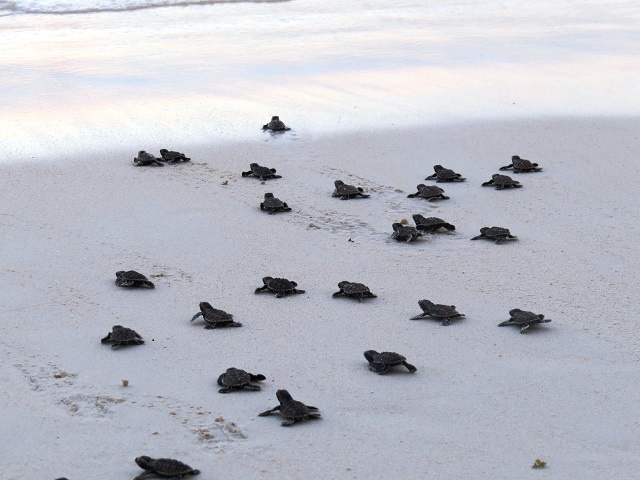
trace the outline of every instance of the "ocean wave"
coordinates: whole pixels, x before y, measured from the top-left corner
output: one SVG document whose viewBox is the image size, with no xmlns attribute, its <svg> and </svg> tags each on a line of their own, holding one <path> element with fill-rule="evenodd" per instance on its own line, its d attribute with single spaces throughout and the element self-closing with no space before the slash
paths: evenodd
<svg viewBox="0 0 640 480">
<path fill-rule="evenodd" d="M 145 9 L 172 7 L 180 7 L 226 3 L 237 3 L 241 2 L 262 3 L 284 2 L 289 0 L 101 0 L 97 1 L 77 0 L 69 0 L 62 2 L 55 0 L 11 1 L 0 0 L 0 16 L 19 14 L 50 14 L 57 15 L 131 11 Z"/>
</svg>

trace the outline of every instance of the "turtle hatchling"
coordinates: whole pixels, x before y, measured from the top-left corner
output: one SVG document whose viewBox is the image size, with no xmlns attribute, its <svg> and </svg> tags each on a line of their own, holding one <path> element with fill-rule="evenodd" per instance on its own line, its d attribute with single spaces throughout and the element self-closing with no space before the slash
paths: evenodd
<svg viewBox="0 0 640 480">
<path fill-rule="evenodd" d="M 104 344 L 111 343 L 112 348 L 129 345 L 139 345 L 144 344 L 144 341 L 138 333 L 132 329 L 118 325 L 112 326 L 112 331 L 100 341 Z"/>
<path fill-rule="evenodd" d="M 406 362 L 406 358 L 398 353 L 392 352 L 378 352 L 374 350 L 369 350 L 364 352 L 365 357 L 369 363 L 369 370 L 379 374 L 384 374 L 392 367 L 403 365 L 412 373 L 418 370 L 416 367 Z"/>
<path fill-rule="evenodd" d="M 486 182 L 482 183 L 482 186 L 495 186 L 497 190 L 502 190 L 506 188 L 521 188 L 522 186 L 519 181 L 514 180 L 510 177 L 506 175 L 497 174 L 493 174 L 492 179 Z"/>
<path fill-rule="evenodd" d="M 363 194 L 364 190 L 360 187 L 356 187 L 352 185 L 348 185 L 339 180 L 334 181 L 335 189 L 332 195 L 334 197 L 340 197 L 341 200 L 344 200 L 359 197 L 365 198 L 369 198 L 371 195 Z"/>
<path fill-rule="evenodd" d="M 291 129 L 285 125 L 279 118 L 279 116 L 272 116 L 271 120 L 267 124 L 263 125 L 262 129 L 265 130 L 280 131 L 287 131 Z"/>
<path fill-rule="evenodd" d="M 434 233 L 443 228 L 449 231 L 455 230 L 455 226 L 446 222 L 440 218 L 432 217 L 425 218 L 425 217 L 419 214 L 414 214 L 412 217 L 416 225 L 416 229 L 426 233 Z"/>
<path fill-rule="evenodd" d="M 512 157 L 512 163 L 506 166 L 500 167 L 500 170 L 505 170 L 513 168 L 514 173 L 527 172 L 540 171 L 542 167 L 538 167 L 538 163 L 534 163 L 529 160 L 520 158 L 517 154 Z"/>
<path fill-rule="evenodd" d="M 132 270 L 130 271 L 120 271 L 116 272 L 116 278 L 115 282 L 117 286 L 122 287 L 142 287 L 155 288 L 154 283 L 147 279 L 145 275 Z"/>
<path fill-rule="evenodd" d="M 262 280 L 264 284 L 262 287 L 256 288 L 255 293 L 260 293 L 266 291 L 274 292 L 277 299 L 290 294 L 302 294 L 306 291 L 296 289 L 298 283 L 282 278 L 264 277 Z"/>
<path fill-rule="evenodd" d="M 435 180 L 439 183 L 444 182 L 462 182 L 467 179 L 461 176 L 461 174 L 457 173 L 450 169 L 445 168 L 441 165 L 436 165 L 432 168 L 434 168 L 435 173 L 425 178 L 425 180 Z"/>
<path fill-rule="evenodd" d="M 298 421 L 321 417 L 317 407 L 309 406 L 299 401 L 294 400 L 287 390 L 280 389 L 282 390 L 277 390 L 276 395 L 280 405 L 259 414 L 259 416 L 267 416 L 278 411 L 285 419 L 281 425 L 284 426 L 289 426 Z"/>
<path fill-rule="evenodd" d="M 150 474 L 154 474 L 163 477 L 167 477 L 171 480 L 179 480 L 188 475 L 196 475 L 201 474 L 199 470 L 195 469 L 184 463 L 178 460 L 162 458 L 155 459 L 148 456 L 140 456 L 135 459 L 135 461 L 139 467 L 145 470 L 144 472 L 133 479 L 134 480 L 139 480 Z"/>
<path fill-rule="evenodd" d="M 466 315 L 457 312 L 454 305 L 450 305 L 435 304 L 427 299 L 418 301 L 419 305 L 424 312 L 411 318 L 411 320 L 424 319 L 422 318 L 430 317 L 441 321 L 442 326 L 447 326 L 451 324 L 451 319 L 463 317 Z"/>
<path fill-rule="evenodd" d="M 250 163 L 250 171 L 242 172 L 242 177 L 254 176 L 258 178 L 263 181 L 271 179 L 283 178 L 279 175 L 275 175 L 277 169 L 264 167 L 256 163 Z"/>
<path fill-rule="evenodd" d="M 186 162 L 191 160 L 190 158 L 186 157 L 186 155 L 180 152 L 170 151 L 166 149 L 160 149 L 160 153 L 163 160 L 171 163 L 182 162 Z"/>
<path fill-rule="evenodd" d="M 221 310 L 213 308 L 208 302 L 200 302 L 199 306 L 201 311 L 194 315 L 190 322 L 193 322 L 201 315 L 206 323 L 204 329 L 213 329 L 227 326 L 234 327 L 242 327 L 241 323 L 233 321 L 233 315 Z"/>
<path fill-rule="evenodd" d="M 424 198 L 430 201 L 437 199 L 449 199 L 449 197 L 444 195 L 444 190 L 437 186 L 432 185 L 428 186 L 420 183 L 417 187 L 417 192 L 413 194 L 409 194 L 407 197 L 409 198 L 420 197 Z"/>
<path fill-rule="evenodd" d="M 342 281 L 338 283 L 339 291 L 332 295 L 333 298 L 343 295 L 354 298 L 357 298 L 360 303 L 363 298 L 376 298 L 377 296 L 371 292 L 367 286 L 361 283 L 352 282 L 346 281 Z"/>
<path fill-rule="evenodd" d="M 401 223 L 393 223 L 392 227 L 394 231 L 391 237 L 399 241 L 405 241 L 409 242 L 417 239 L 417 238 L 422 236 L 421 232 L 417 230 L 417 228 L 408 225 L 404 225 Z"/>
<path fill-rule="evenodd" d="M 228 393 L 234 390 L 239 390 L 244 389 L 256 391 L 261 390 L 261 386 L 252 384 L 249 382 L 262 381 L 266 379 L 265 375 L 257 374 L 258 375 L 251 374 L 241 369 L 232 368 L 228 368 L 225 373 L 220 375 L 217 381 L 218 385 L 225 388 L 220 389 L 218 393 Z"/>
<path fill-rule="evenodd" d="M 517 237 L 510 234 L 510 232 L 507 228 L 499 227 L 484 227 L 480 229 L 481 234 L 470 239 L 472 240 L 485 239 L 494 241 L 498 244 L 507 239 L 517 239 Z"/>
<path fill-rule="evenodd" d="M 520 327 L 520 333 L 524 333 L 528 328 L 534 324 L 551 322 L 550 318 L 545 320 L 544 315 L 518 309 L 513 309 L 509 311 L 510 319 L 499 324 L 498 326 L 502 326 L 515 325 Z"/>
<path fill-rule="evenodd" d="M 269 214 L 272 214 L 278 211 L 291 211 L 286 202 L 282 202 L 279 198 L 274 197 L 273 193 L 264 193 L 264 201 L 260 205 L 260 209 L 268 211 Z"/>
<path fill-rule="evenodd" d="M 139 151 L 138 156 L 133 159 L 135 166 L 147 166 L 151 165 L 164 166 L 155 156 L 145 151 Z"/>
</svg>

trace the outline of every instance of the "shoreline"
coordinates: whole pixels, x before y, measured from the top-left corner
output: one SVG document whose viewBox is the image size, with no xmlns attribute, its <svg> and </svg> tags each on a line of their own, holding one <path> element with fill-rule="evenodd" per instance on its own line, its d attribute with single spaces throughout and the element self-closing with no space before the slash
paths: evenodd
<svg viewBox="0 0 640 480">
<path fill-rule="evenodd" d="M 640 118 L 560 118 L 477 122 L 338 135 L 255 136 L 260 140 L 223 145 L 159 146 L 184 151 L 193 162 L 164 168 L 138 167 L 109 150 L 88 160 L 67 158 L 52 163 L 0 164 L 3 187 L 0 221 L 5 249 L 0 276 L 4 285 L 2 339 L 3 414 L 14 446 L 0 453 L 10 479 L 50 476 L 120 478 L 141 473 L 132 460 L 139 455 L 179 458 L 203 473 L 258 478 L 455 478 L 632 478 L 637 470 L 638 426 L 635 421 L 640 337 L 626 318 L 639 307 L 633 288 L 638 282 L 640 255 L 636 246 L 638 209 L 631 201 L 640 174 L 634 160 Z M 433 235 L 409 245 L 390 240 L 391 223 L 414 213 L 438 216 L 457 225 L 455 235 Z M 275 390 L 286 387 L 296 399 L 319 407 L 324 419 L 283 429 L 278 418 L 257 418 L 258 413 L 276 405 Z M 437 203 L 405 198 L 438 162 L 463 174 L 468 182 L 443 186 L 451 199 Z M 540 163 L 543 172 L 515 175 L 525 188 L 502 192 L 480 187 L 513 153 Z M 262 391 L 218 395 L 214 379 L 231 365 L 267 376 Z M 382 377 L 367 371 L 363 350 L 397 351 L 419 368 L 415 375 L 399 371 Z M 467 317 L 444 328 L 435 321 L 410 322 L 421 298 L 454 305 Z M 201 300 L 234 314 L 244 327 L 209 331 L 189 321 Z M 516 329 L 495 327 L 515 307 L 542 313 L 553 320 L 521 336 Z M 280 299 L 252 293 L 265 275 L 289 277 L 308 293 Z M 135 329 L 147 340 L 143 346 L 113 351 L 98 342 L 116 323 Z M 130 269 L 157 276 L 154 291 L 124 291 L 114 286 L 115 271 Z M 361 302 L 330 298 L 340 280 L 365 282 L 379 298 Z M 492 222 L 511 228 L 519 241 L 506 245 L 467 241 Z M 363 186 L 372 198 L 345 202 L 331 197 L 334 179 Z M 252 161 L 277 169 L 284 178 L 264 183 L 239 176 Z M 289 214 L 267 215 L 257 207 L 264 192 L 272 192 L 294 209 Z M 545 473 L 529 468 L 537 457 L 549 462 Z M 27 450 L 42 453 L 25 459 Z"/>
</svg>

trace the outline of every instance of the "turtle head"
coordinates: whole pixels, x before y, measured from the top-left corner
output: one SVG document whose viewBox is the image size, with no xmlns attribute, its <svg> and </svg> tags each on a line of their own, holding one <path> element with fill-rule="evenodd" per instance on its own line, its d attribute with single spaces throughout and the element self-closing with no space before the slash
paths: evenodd
<svg viewBox="0 0 640 480">
<path fill-rule="evenodd" d="M 368 362 L 370 363 L 374 362 L 374 360 L 379 354 L 377 351 L 373 350 L 368 350 L 364 352 L 364 355 Z"/>
<path fill-rule="evenodd" d="M 123 276 L 126 272 L 124 271 L 117 271 L 116 274 L 117 277 L 119 277 Z"/>
<path fill-rule="evenodd" d="M 424 184 L 418 184 L 417 187 L 418 191 L 419 190 L 423 188 L 426 188 L 426 185 Z"/>
<path fill-rule="evenodd" d="M 521 158 L 517 155 L 513 155 L 512 157 L 512 161 L 515 160 L 520 160 Z"/>
<path fill-rule="evenodd" d="M 421 214 L 413 214 L 412 217 L 414 221 L 416 224 L 424 218 Z"/>
<path fill-rule="evenodd" d="M 336 188 L 344 185 L 344 182 L 340 180 L 336 180 L 334 183 L 334 184 Z"/>
<path fill-rule="evenodd" d="M 279 116 L 272 116 L 271 121 L 277 121 L 281 120 L 279 118 Z"/>
<path fill-rule="evenodd" d="M 278 390 L 277 390 L 276 394 L 278 401 L 282 404 L 284 403 L 293 401 L 292 397 L 287 390 L 282 389 Z"/>
<path fill-rule="evenodd" d="M 392 226 L 393 230 L 396 232 L 400 231 L 403 227 L 403 224 L 401 223 L 393 223 Z"/>
<path fill-rule="evenodd" d="M 207 309 L 211 309 L 212 307 L 210 303 L 206 302 L 200 302 L 199 304 L 199 308 L 203 311 Z"/>
<path fill-rule="evenodd" d="M 274 197 L 273 193 L 265 193 L 264 196 L 265 199 L 270 198 L 274 198 Z"/>
<path fill-rule="evenodd" d="M 163 155 L 169 152 L 168 151 L 167 149 L 166 149 L 160 149 L 160 154 Z"/>
<path fill-rule="evenodd" d="M 498 178 L 502 176 L 499 174 L 493 174 L 492 177 L 493 181 L 494 180 Z"/>
<path fill-rule="evenodd" d="M 112 328 L 112 330 L 120 330 L 124 328 L 123 326 L 119 325 L 114 325 Z"/>
<path fill-rule="evenodd" d="M 142 150 L 138 152 L 138 157 L 144 156 L 147 155 L 147 152 L 143 150 Z"/>
<path fill-rule="evenodd" d="M 263 279 L 262 280 L 265 285 L 274 279 L 272 278 L 274 277 L 266 276 L 268 277 L 263 277 Z"/>
<path fill-rule="evenodd" d="M 259 166 L 259 164 L 257 163 L 251 163 L 250 166 L 251 169 L 253 169 Z"/>
<path fill-rule="evenodd" d="M 513 317 L 514 316 L 519 313 L 523 311 L 522 310 L 517 308 L 509 311 L 509 315 Z"/>
<path fill-rule="evenodd" d="M 486 234 L 490 229 L 490 227 L 482 227 L 480 230 L 481 234 Z"/>
<path fill-rule="evenodd" d="M 151 462 L 152 462 L 152 458 L 148 456 L 142 456 L 135 458 L 135 461 L 139 467 L 143 469 L 148 470 Z"/>
<path fill-rule="evenodd" d="M 426 299 L 423 299 L 418 302 L 421 309 L 426 312 L 428 309 L 434 305 L 433 302 L 430 301 Z"/>
<path fill-rule="evenodd" d="M 441 165 L 434 165 L 434 167 L 433 167 L 436 172 L 443 169 L 443 166 Z"/>
<path fill-rule="evenodd" d="M 342 281 L 338 283 L 338 288 L 342 289 L 344 287 L 351 282 L 346 281 Z"/>
</svg>

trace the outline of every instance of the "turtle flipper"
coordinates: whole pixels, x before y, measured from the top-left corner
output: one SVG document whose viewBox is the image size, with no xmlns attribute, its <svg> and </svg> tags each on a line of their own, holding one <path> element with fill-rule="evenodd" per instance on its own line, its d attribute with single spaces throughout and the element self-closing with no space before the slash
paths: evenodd
<svg viewBox="0 0 640 480">
<path fill-rule="evenodd" d="M 229 326 L 234 327 L 241 327 L 242 325 L 242 323 L 238 322 L 231 322 L 229 325 Z"/>
<path fill-rule="evenodd" d="M 254 293 L 260 293 L 266 290 L 267 290 L 267 286 L 265 284 L 264 286 L 256 288 Z"/>
<path fill-rule="evenodd" d="M 230 393 L 233 389 L 232 387 L 227 387 L 225 388 L 219 389 L 218 392 L 222 394 Z"/>
<path fill-rule="evenodd" d="M 257 391 L 261 390 L 261 388 L 259 385 L 247 384 L 244 388 L 248 390 Z"/>
<path fill-rule="evenodd" d="M 218 328 L 217 324 L 214 323 L 212 324 L 207 323 L 204 327 L 206 329 L 214 329 Z"/>
<path fill-rule="evenodd" d="M 389 366 L 384 363 L 380 362 L 374 362 L 376 361 L 369 363 L 369 369 L 374 372 L 379 374 L 383 374 L 387 372 L 389 370 Z"/>
<path fill-rule="evenodd" d="M 246 172 L 242 172 L 242 177 L 245 177 L 250 176 L 254 173 L 252 171 L 248 171 Z"/>
<path fill-rule="evenodd" d="M 294 424 L 295 423 L 295 419 L 287 419 L 281 423 L 281 426 L 290 426 Z"/>
<path fill-rule="evenodd" d="M 451 319 L 447 317 L 442 319 L 441 324 L 443 326 L 449 326 L 451 323 Z"/>
<path fill-rule="evenodd" d="M 501 327 L 511 325 L 511 320 L 506 320 L 508 321 L 504 321 L 497 325 Z"/>
<path fill-rule="evenodd" d="M 403 364 L 409 371 L 409 372 L 413 373 L 417 371 L 417 368 L 413 365 L 410 364 L 405 361 L 404 360 Z"/>
<path fill-rule="evenodd" d="M 281 405 L 279 405 L 269 410 L 263 412 L 258 415 L 259 416 L 268 416 L 281 409 Z"/>
<path fill-rule="evenodd" d="M 134 285 L 135 281 L 121 277 L 118 277 L 115 282 L 117 286 L 122 287 L 129 287 Z"/>
<path fill-rule="evenodd" d="M 199 313 L 195 314 L 191 320 L 191 322 L 192 322 L 198 318 L 198 317 L 203 316 L 204 318 L 203 312 L 197 312 Z"/>
<path fill-rule="evenodd" d="M 145 470 L 143 473 L 135 477 L 133 480 L 140 480 L 142 479 L 149 474 L 153 472 L 150 470 Z"/>
<path fill-rule="evenodd" d="M 266 377 L 264 375 L 260 374 L 254 375 L 255 374 L 250 374 L 250 377 L 252 381 L 262 381 L 266 380 Z"/>
<path fill-rule="evenodd" d="M 428 315 L 426 313 L 422 313 L 420 314 L 410 318 L 410 320 L 414 320 L 423 319 L 427 317 Z"/>
<path fill-rule="evenodd" d="M 476 236 L 470 239 L 472 240 L 476 240 L 484 238 L 486 238 L 486 235 L 483 234 Z"/>
<path fill-rule="evenodd" d="M 339 296 L 344 294 L 344 293 L 343 289 L 340 289 L 340 291 L 336 292 L 333 294 L 332 293 L 332 298 L 335 298 Z"/>
<path fill-rule="evenodd" d="M 489 180 L 489 181 L 482 183 L 481 187 L 482 186 L 492 186 L 494 185 L 494 181 L 493 180 Z"/>
<path fill-rule="evenodd" d="M 529 328 L 531 324 L 529 323 L 525 324 L 521 327 L 520 334 L 525 333 L 526 330 L 529 329 Z"/>
<path fill-rule="evenodd" d="M 510 164 L 506 166 L 504 166 L 499 168 L 499 170 L 507 170 L 514 167 L 514 166 L 512 165 L 514 164 Z M 515 167 L 513 172 L 518 173 L 515 169 Z"/>
<path fill-rule="evenodd" d="M 304 294 L 305 292 L 305 290 L 294 289 L 293 292 L 293 293 L 298 294 Z"/>
</svg>

